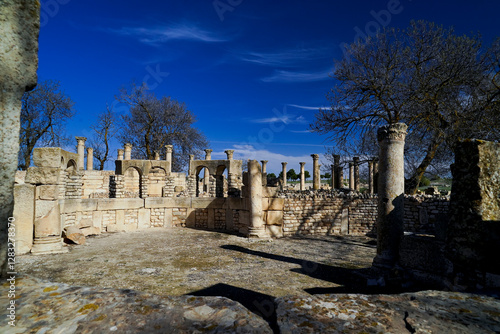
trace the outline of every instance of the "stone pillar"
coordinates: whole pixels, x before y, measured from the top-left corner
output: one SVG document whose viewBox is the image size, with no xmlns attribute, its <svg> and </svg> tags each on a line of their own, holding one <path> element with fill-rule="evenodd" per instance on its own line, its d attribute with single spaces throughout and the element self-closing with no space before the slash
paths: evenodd
<svg viewBox="0 0 500 334">
<path fill-rule="evenodd" d="M 38 64 L 38 39 L 40 16 L 40 5 L 39 1 L 23 0 L 2 0 L 0 7 L 0 109 L 1 114 L 0 121 L 0 178 L 0 223 L 2 227 L 0 231 L 0 276 L 6 275 L 7 269 L 8 230 L 7 225 L 12 219 L 14 204 L 14 178 L 18 163 L 19 138 L 21 99 L 24 92 L 32 89 L 36 86 L 37 80 L 36 72 Z"/>
<path fill-rule="evenodd" d="M 167 145 L 165 146 L 166 152 L 166 161 L 170 162 L 170 164 L 168 164 L 166 173 L 169 174 L 171 173 L 172 169 L 172 161 L 173 145 Z"/>
<path fill-rule="evenodd" d="M 305 190 L 305 172 L 304 167 L 306 163 L 304 162 L 299 162 L 300 166 L 300 189 L 301 191 Z"/>
<path fill-rule="evenodd" d="M 117 160 L 124 160 L 124 149 L 118 149 L 117 152 Z"/>
<path fill-rule="evenodd" d="M 154 154 L 154 160 L 160 160 L 160 153 L 157 151 L 155 151 Z"/>
<path fill-rule="evenodd" d="M 287 171 L 287 167 L 286 169 L 287 162 L 282 162 L 282 184 L 283 190 L 287 185 L 287 177 L 286 175 Z"/>
<path fill-rule="evenodd" d="M 77 166 L 79 170 L 83 170 L 84 168 L 85 145 L 86 138 L 87 137 L 75 137 L 75 138 L 77 141 L 77 149 L 78 159 Z"/>
<path fill-rule="evenodd" d="M 353 162 L 349 162 L 349 189 L 353 190 L 354 188 L 354 173 Z"/>
<path fill-rule="evenodd" d="M 377 194 L 378 194 L 378 188 L 379 182 L 378 184 L 379 174 L 379 159 L 377 156 L 373 161 L 373 183 L 374 193 Z"/>
<path fill-rule="evenodd" d="M 128 143 L 125 143 L 124 146 L 124 160 L 131 160 L 131 158 L 132 144 Z"/>
<path fill-rule="evenodd" d="M 89 147 L 87 149 L 87 170 L 93 170 L 93 148 Z"/>
<path fill-rule="evenodd" d="M 188 165 L 189 171 L 187 172 L 191 172 L 191 166 L 192 162 L 194 159 L 194 154 L 189 154 L 189 167 Z"/>
<path fill-rule="evenodd" d="M 248 237 L 253 238 L 251 237 L 257 238 L 266 237 L 266 235 L 263 217 L 262 194 L 262 178 L 261 167 L 258 161 L 254 160 L 248 160 L 248 173 L 249 199 L 250 222 L 248 232 Z"/>
<path fill-rule="evenodd" d="M 226 150 L 225 152 L 227 156 L 227 160 L 233 160 L 234 150 Z"/>
<path fill-rule="evenodd" d="M 336 169 L 334 165 L 332 163 L 331 168 L 331 180 L 330 184 L 332 189 L 335 189 L 335 181 Z"/>
<path fill-rule="evenodd" d="M 360 187 L 359 172 L 359 164 L 360 158 L 358 157 L 353 157 L 354 173 L 354 189 L 355 191 L 359 191 Z"/>
<path fill-rule="evenodd" d="M 335 188 L 339 189 L 342 188 L 343 188 L 343 174 L 342 170 L 340 166 L 340 155 L 333 155 L 334 159 L 335 179 Z"/>
<path fill-rule="evenodd" d="M 369 193 L 372 194 L 374 193 L 374 179 L 373 181 L 374 176 L 373 169 L 374 165 L 373 160 L 369 160 L 368 163 L 368 183 Z"/>
<path fill-rule="evenodd" d="M 140 178 L 140 189 L 139 194 L 140 198 L 147 198 L 148 196 L 148 189 L 149 177 L 144 175 L 141 175 Z"/>
<path fill-rule="evenodd" d="M 262 166 L 262 173 L 265 174 L 267 173 L 267 165 L 268 161 L 266 160 L 261 160 Z"/>
<path fill-rule="evenodd" d="M 404 233 L 404 148 L 407 125 L 402 123 L 397 123 L 384 126 L 379 129 L 377 135 L 380 151 L 378 211 L 377 228 L 377 254 L 373 262 L 374 267 L 386 269 L 392 268 L 397 264 L 399 256 L 399 246 Z"/>
<path fill-rule="evenodd" d="M 313 159 L 313 189 L 315 190 L 320 189 L 320 182 L 321 182 L 320 178 L 320 174 L 319 155 L 317 154 L 312 154 L 311 156 Z"/>
<path fill-rule="evenodd" d="M 204 150 L 206 154 L 205 159 L 206 160 L 211 160 L 211 154 L 213 150 L 211 149 L 206 149 Z"/>
</svg>

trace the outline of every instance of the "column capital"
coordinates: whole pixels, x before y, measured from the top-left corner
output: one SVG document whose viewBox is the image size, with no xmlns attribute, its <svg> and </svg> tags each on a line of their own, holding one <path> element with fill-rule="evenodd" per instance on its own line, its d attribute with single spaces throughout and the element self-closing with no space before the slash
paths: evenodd
<svg viewBox="0 0 500 334">
<path fill-rule="evenodd" d="M 334 164 L 337 165 L 341 164 L 340 163 L 340 155 L 333 155 L 334 160 Z"/>
<path fill-rule="evenodd" d="M 234 150 L 225 150 L 226 156 L 227 154 L 227 159 L 230 160 L 234 159 L 233 158 Z"/>
<path fill-rule="evenodd" d="M 403 123 L 393 123 L 395 124 L 390 124 L 380 127 L 377 132 L 377 137 L 378 141 L 381 141 L 387 139 L 395 141 L 404 141 L 407 133 L 407 125 Z"/>
<path fill-rule="evenodd" d="M 84 137 L 75 136 L 76 141 L 77 139 L 78 144 L 84 144 L 87 139 L 88 138 Z"/>
<path fill-rule="evenodd" d="M 264 164 L 268 163 L 268 160 L 261 160 L 260 162 Z"/>
<path fill-rule="evenodd" d="M 306 163 L 307 162 L 299 162 L 300 166 L 303 167 Z"/>
<path fill-rule="evenodd" d="M 287 164 L 287 162 L 281 162 L 281 163 L 284 168 Z"/>
<path fill-rule="evenodd" d="M 172 153 L 173 151 L 173 145 L 165 145 L 166 151 L 168 153 Z"/>
<path fill-rule="evenodd" d="M 194 160 L 194 154 L 189 154 L 189 160 Z"/>
<path fill-rule="evenodd" d="M 319 155 L 317 154 L 311 154 L 311 156 L 313 159 L 314 160 L 318 160 L 319 159 Z"/>
<path fill-rule="evenodd" d="M 125 149 L 131 148 L 130 149 L 132 148 L 132 144 L 130 143 L 125 143 L 124 146 Z"/>
</svg>

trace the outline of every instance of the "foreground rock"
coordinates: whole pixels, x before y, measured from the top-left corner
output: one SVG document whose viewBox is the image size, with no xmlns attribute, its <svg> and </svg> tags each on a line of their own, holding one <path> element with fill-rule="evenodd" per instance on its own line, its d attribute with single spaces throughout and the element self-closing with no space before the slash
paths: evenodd
<svg viewBox="0 0 500 334">
<path fill-rule="evenodd" d="M 3 309 L 0 321 L 0 332 L 5 333 L 113 333 L 236 333 L 272 333 L 267 323 L 261 318 L 250 312 L 240 304 L 229 299 L 221 297 L 196 297 L 192 296 L 162 297 L 130 290 L 123 290 L 73 287 L 65 284 L 46 282 L 27 277 L 16 280 L 16 288 L 18 295 L 16 300 L 16 318 L 15 327 L 11 327 Z M 0 305 L 8 305 L 7 294 L 0 295 Z M 7 292 L 8 286 L 4 284 L 3 287 Z"/>
<path fill-rule="evenodd" d="M 289 296 L 276 299 L 278 324 L 282 333 L 436 333 L 500 333 L 500 300 L 483 296 L 450 292 L 425 291 L 416 293 L 409 293 L 398 295 L 357 295 L 353 294 L 321 295 L 306 297 L 299 297 Z"/>
</svg>

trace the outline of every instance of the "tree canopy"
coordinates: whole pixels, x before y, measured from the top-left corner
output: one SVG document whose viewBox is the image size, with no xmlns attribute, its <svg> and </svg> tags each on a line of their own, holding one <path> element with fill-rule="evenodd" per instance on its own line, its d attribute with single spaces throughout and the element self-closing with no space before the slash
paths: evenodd
<svg viewBox="0 0 500 334">
<path fill-rule="evenodd" d="M 357 148 L 357 153 L 374 145 L 374 134 L 380 125 L 400 122 L 406 123 L 409 128 L 407 151 L 418 157 L 420 161 L 411 174 L 408 190 L 414 193 L 424 172 L 441 153 L 445 155 L 458 139 L 470 137 L 492 140 L 498 140 L 500 136 L 500 39 L 496 40 L 491 47 L 484 49 L 479 35 L 456 35 L 452 28 L 447 29 L 425 21 L 412 22 L 407 29 L 386 29 L 373 37 L 357 41 L 347 47 L 344 58 L 336 63 L 334 77 L 338 82 L 327 96 L 332 107 L 318 111 L 311 127 L 312 131 L 328 135 L 331 140 L 352 153 L 352 142 L 365 148 Z"/>
<path fill-rule="evenodd" d="M 202 149 L 207 148 L 208 143 L 205 137 L 198 129 L 193 126 L 197 120 L 191 111 L 187 110 L 185 104 L 169 97 L 157 98 L 154 93 L 148 90 L 147 86 L 143 83 L 140 87 L 133 83 L 129 89 L 124 88 L 120 90 L 120 95 L 116 97 L 118 101 L 128 104 L 130 108 L 129 113 L 122 116 L 123 125 L 120 138 L 124 143 L 129 142 L 134 146 L 133 157 L 140 159 L 154 159 L 155 152 L 165 152 L 165 145 L 174 145 L 172 171 L 180 171 L 188 162 L 190 153 L 200 156 Z"/>
<path fill-rule="evenodd" d="M 47 80 L 39 83 L 34 90 L 24 93 L 22 100 L 20 137 L 19 168 L 24 169 L 28 168 L 31 163 L 31 157 L 33 150 L 36 146 L 62 146 L 68 142 L 68 138 L 65 135 L 65 125 L 68 120 L 74 116 L 74 103 L 71 98 L 63 92 L 58 81 Z"/>
</svg>

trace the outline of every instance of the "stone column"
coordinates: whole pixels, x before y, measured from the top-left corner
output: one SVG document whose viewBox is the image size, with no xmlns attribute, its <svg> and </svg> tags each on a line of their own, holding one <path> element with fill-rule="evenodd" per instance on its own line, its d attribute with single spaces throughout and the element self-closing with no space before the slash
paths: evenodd
<svg viewBox="0 0 500 334">
<path fill-rule="evenodd" d="M 87 170 L 93 170 L 93 148 L 89 147 L 87 149 Z"/>
<path fill-rule="evenodd" d="M 374 193 L 374 189 L 373 178 L 374 177 L 373 168 L 374 165 L 373 160 L 369 160 L 368 163 L 368 183 L 369 193 L 372 194 Z"/>
<path fill-rule="evenodd" d="M 233 160 L 234 150 L 226 150 L 225 152 L 227 156 L 227 160 Z"/>
<path fill-rule="evenodd" d="M 354 189 L 355 191 L 359 191 L 360 187 L 359 172 L 359 164 L 360 158 L 358 157 L 353 157 L 354 173 Z"/>
<path fill-rule="evenodd" d="M 85 145 L 86 138 L 87 137 L 75 137 L 75 138 L 77 141 L 77 149 L 78 159 L 77 166 L 79 170 L 83 170 L 84 168 Z"/>
<path fill-rule="evenodd" d="M 378 211 L 377 228 L 377 254 L 373 262 L 373 266 L 386 269 L 392 268 L 397 264 L 399 256 L 399 246 L 403 235 L 404 211 L 404 148 L 407 125 L 402 123 L 396 123 L 379 128 L 377 135 L 380 151 Z"/>
<path fill-rule="evenodd" d="M 262 194 L 262 176 L 260 164 L 255 160 L 248 160 L 248 173 L 249 199 L 250 222 L 248 232 L 248 237 L 253 238 L 257 238 L 266 237 L 266 235 L 263 217 Z"/>
<path fill-rule="evenodd" d="M 157 151 L 155 151 L 154 154 L 154 160 L 160 160 L 160 153 Z"/>
<path fill-rule="evenodd" d="M 124 160 L 131 160 L 131 158 L 132 144 L 128 143 L 125 143 L 124 146 Z"/>
<path fill-rule="evenodd" d="M 171 173 L 172 167 L 172 161 L 173 145 L 167 145 L 165 146 L 166 152 L 166 161 L 170 162 L 170 164 L 168 164 L 166 173 L 169 174 Z"/>
<path fill-rule="evenodd" d="M 311 156 L 313 159 L 313 189 L 315 190 L 320 189 L 320 182 L 321 182 L 320 178 L 320 174 L 319 155 L 317 154 L 312 154 Z"/>
<path fill-rule="evenodd" d="M 122 149 L 118 149 L 117 152 L 117 160 L 124 160 L 124 150 Z"/>
<path fill-rule="evenodd" d="M 211 153 L 214 151 L 211 149 L 206 149 L 204 150 L 206 154 L 205 159 L 206 160 L 211 160 Z"/>
<path fill-rule="evenodd" d="M 335 189 L 335 185 L 336 169 L 335 167 L 332 163 L 331 168 L 331 180 L 330 184 L 332 189 Z"/>
<path fill-rule="evenodd" d="M 305 190 L 305 172 L 304 167 L 306 163 L 307 162 L 299 162 L 300 166 L 300 189 L 301 191 Z"/>
<path fill-rule="evenodd" d="M 268 161 L 266 160 L 261 160 L 262 166 L 262 173 L 265 174 L 267 173 L 267 165 Z"/>
<path fill-rule="evenodd" d="M 375 157 L 373 161 L 373 183 L 374 193 L 377 194 L 378 194 L 378 190 L 379 168 L 379 158 L 377 157 Z"/>
<path fill-rule="evenodd" d="M 189 173 L 191 170 L 191 166 L 192 162 L 194 159 L 194 154 L 189 154 L 189 167 L 188 165 L 189 171 L 188 169 Z"/>
<path fill-rule="evenodd" d="M 36 86 L 37 80 L 36 72 L 38 63 L 38 39 L 40 16 L 40 5 L 39 1 L 23 0 L 2 0 L 0 7 L 0 69 L 0 162 L 1 166 L 0 171 L 0 223 L 2 227 L 0 231 L 0 276 L 6 276 L 7 270 L 8 231 L 7 226 L 12 217 L 14 206 L 14 178 L 18 163 L 19 137 L 21 102 L 23 93 L 32 89 Z"/>
<path fill-rule="evenodd" d="M 286 169 L 287 162 L 282 162 L 282 182 L 283 190 L 287 185 L 287 177 L 286 175 L 287 171 L 287 167 Z"/>
<path fill-rule="evenodd" d="M 335 176 L 334 187 L 338 189 L 342 188 L 343 186 L 343 173 L 341 172 L 340 161 L 340 155 L 334 155 L 334 162 Z"/>
<path fill-rule="evenodd" d="M 354 188 L 354 173 L 353 162 L 349 162 L 349 189 L 353 190 Z"/>
</svg>

